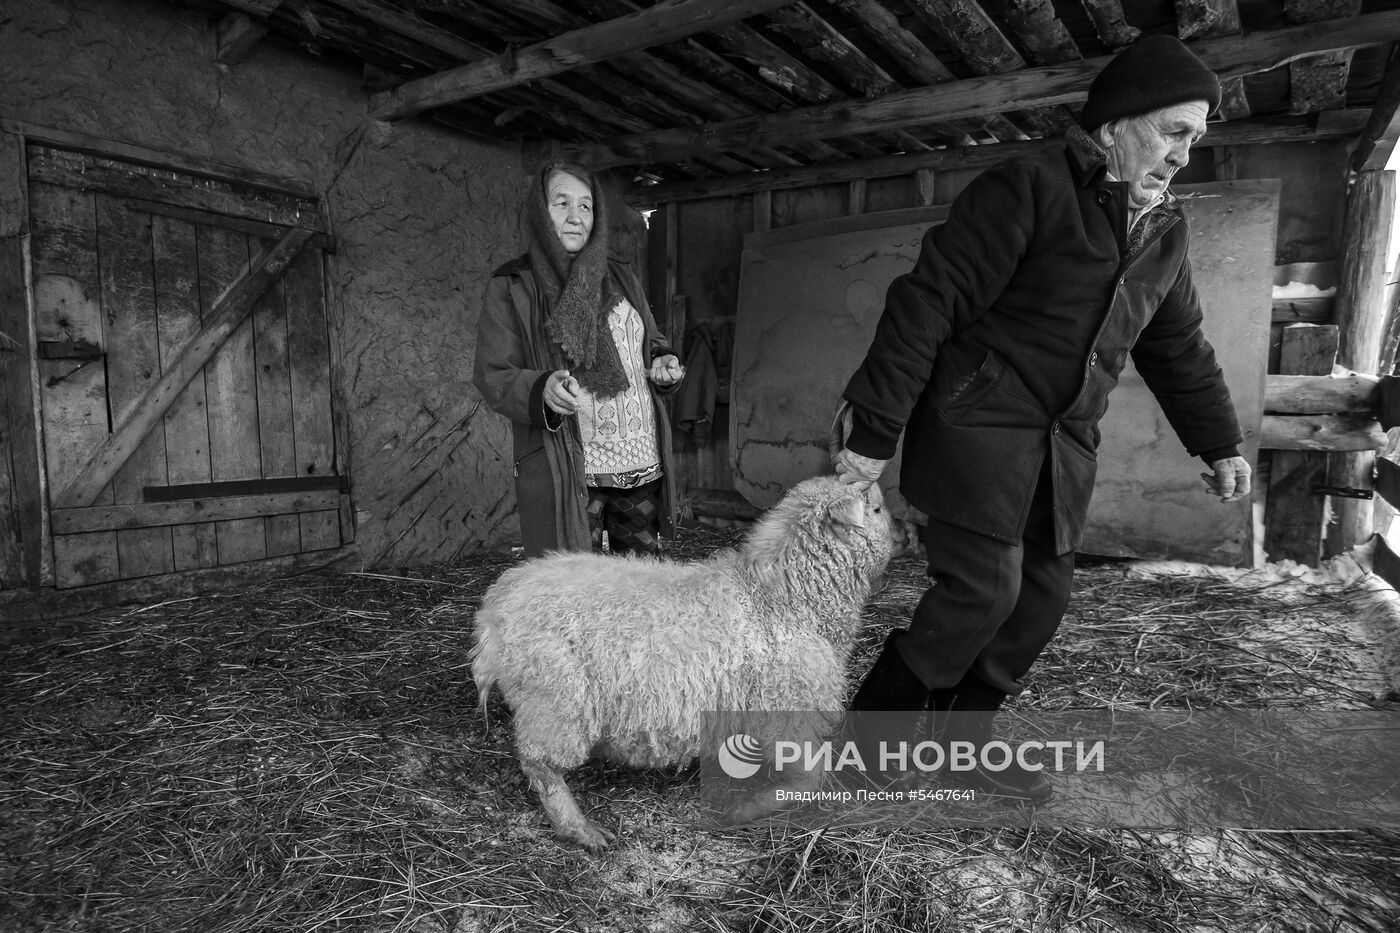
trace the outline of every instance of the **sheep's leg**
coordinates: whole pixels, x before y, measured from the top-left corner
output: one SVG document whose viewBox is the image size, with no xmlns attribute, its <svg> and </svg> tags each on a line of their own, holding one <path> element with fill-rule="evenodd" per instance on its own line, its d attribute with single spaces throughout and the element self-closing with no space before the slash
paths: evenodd
<svg viewBox="0 0 1400 933">
<path fill-rule="evenodd" d="M 615 836 L 604 830 L 584 815 L 568 787 L 560 770 L 541 761 L 522 760 L 521 764 L 531 786 L 536 792 L 559 838 L 578 843 L 595 854 L 606 848 L 615 841 Z"/>
</svg>

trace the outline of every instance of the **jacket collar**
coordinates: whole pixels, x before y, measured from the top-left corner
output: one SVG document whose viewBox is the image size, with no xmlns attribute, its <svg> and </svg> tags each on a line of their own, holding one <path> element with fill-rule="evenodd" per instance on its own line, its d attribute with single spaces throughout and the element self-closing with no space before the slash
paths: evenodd
<svg viewBox="0 0 1400 933">
<path fill-rule="evenodd" d="M 1088 133 L 1078 126 L 1072 126 L 1065 134 L 1066 150 L 1074 177 L 1080 187 L 1100 187 L 1107 183 L 1107 153 Z M 1158 208 L 1174 211 L 1179 209 L 1178 198 L 1167 188 L 1159 199 L 1142 211 L 1144 215 Z"/>
</svg>

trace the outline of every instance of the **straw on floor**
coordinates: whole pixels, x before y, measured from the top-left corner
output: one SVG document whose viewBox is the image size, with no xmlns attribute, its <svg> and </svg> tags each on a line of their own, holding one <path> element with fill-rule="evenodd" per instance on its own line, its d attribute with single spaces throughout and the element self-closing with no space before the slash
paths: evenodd
<svg viewBox="0 0 1400 933">
<path fill-rule="evenodd" d="M 53 639 L 9 646 L 0 662 L 0 930 L 410 931 L 683 930 L 1389 931 L 1400 927 L 1400 836 L 1369 832 L 1200 834 L 1008 829 L 929 832 L 883 826 L 820 830 L 770 826 L 720 832 L 697 829 L 705 815 L 691 776 L 588 765 L 570 779 L 586 808 L 620 835 L 619 847 L 600 860 L 555 842 L 511 754 L 509 714 L 495 703 L 482 712 L 466 664 L 473 609 L 482 592 L 514 558 L 489 554 L 461 564 L 394 573 L 317 573 L 229 593 L 107 612 Z M 1082 567 L 1067 624 L 1038 667 L 1023 708 L 1312 705 L 1376 705 L 1356 667 L 1367 646 L 1348 642 L 1349 594 L 1333 590 L 1280 593 L 1198 578 L 1130 579 L 1117 564 Z M 872 605 L 853 678 L 860 675 L 889 626 L 903 625 L 924 584 L 921 564 L 905 559 Z M 692 528 L 670 555 L 684 560 L 732 543 L 737 533 Z"/>
</svg>

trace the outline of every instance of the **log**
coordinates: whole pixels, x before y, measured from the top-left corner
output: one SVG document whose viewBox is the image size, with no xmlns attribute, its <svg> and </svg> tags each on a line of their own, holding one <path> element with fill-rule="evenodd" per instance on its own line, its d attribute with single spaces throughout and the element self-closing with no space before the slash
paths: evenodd
<svg viewBox="0 0 1400 933">
<path fill-rule="evenodd" d="M 1184 40 L 1195 38 L 1208 38 L 1236 34 L 1241 30 L 1240 16 L 1236 0 L 1175 0 L 1178 37 Z"/>
<path fill-rule="evenodd" d="M 956 147 L 866 159 L 838 161 L 815 165 L 632 186 L 625 193 L 627 202 L 636 207 L 646 207 L 668 202 L 741 195 L 855 180 L 903 175 L 922 170 L 951 170 L 986 167 L 1034 154 L 1049 146 L 1062 145 L 1058 137 L 980 146 Z M 1365 118 L 1366 110 L 1346 111 L 1352 117 L 1333 122 L 1324 129 L 1316 128 L 1311 120 L 1285 117 L 1213 126 L 1201 145 L 1209 147 L 1277 142 L 1305 142 L 1352 137 Z M 1297 316 L 1285 320 L 1313 320 L 1314 316 Z"/>
<path fill-rule="evenodd" d="M 1331 452 L 1373 452 L 1383 449 L 1386 442 L 1386 435 L 1376 420 L 1358 415 L 1277 415 L 1265 414 L 1262 421 L 1260 449 L 1269 450 L 1301 450 Z"/>
<path fill-rule="evenodd" d="M 1382 82 L 1365 128 L 1359 136 L 1352 156 L 1351 165 L 1353 171 L 1381 170 L 1386 168 L 1397 141 L 1400 137 L 1400 45 L 1392 45 Z"/>
<path fill-rule="evenodd" d="M 1075 41 L 1059 17 L 1051 0 L 1007 0 L 993 11 L 998 13 L 1027 52 L 1030 61 L 1038 65 L 1052 64 L 1079 60 L 1083 57 Z"/>
<path fill-rule="evenodd" d="M 848 87 L 864 97 L 874 97 L 899 88 L 898 84 L 885 70 L 871 60 L 844 36 L 818 15 L 806 3 L 797 3 L 790 6 L 770 11 L 769 16 L 774 30 L 783 35 L 799 47 L 808 58 L 826 64 L 842 77 Z"/>
<path fill-rule="evenodd" d="M 1393 172 L 1371 171 L 1359 173 L 1349 193 L 1343 231 L 1343 254 L 1335 314 L 1340 333 L 1338 363 L 1359 372 L 1376 372 L 1381 358 L 1386 309 L 1385 302 L 1386 268 L 1395 200 L 1395 177 Z M 1359 500 L 1334 501 L 1334 520 L 1329 527 L 1325 549 L 1327 556 L 1340 555 L 1370 537 L 1373 525 L 1372 503 Z M 1374 461 L 1371 448 L 1357 454 L 1333 459 L 1329 466 L 1329 485 L 1369 487 Z"/>
<path fill-rule="evenodd" d="M 1315 113 L 1345 107 L 1347 85 L 1353 53 L 1352 49 L 1339 49 L 1316 55 L 1301 57 L 1289 63 L 1291 104 L 1290 112 L 1296 114 Z M 1361 10 L 1361 0 L 1284 0 L 1285 16 L 1290 23 L 1303 24 L 1333 21 L 1356 16 Z"/>
<path fill-rule="evenodd" d="M 412 81 L 372 99 L 371 115 L 380 120 L 400 119 L 443 104 L 469 99 L 628 53 L 714 29 L 718 25 L 777 8 L 789 0 L 664 0 L 656 5 L 633 14 L 568 33 L 508 55 L 482 60 Z"/>
<path fill-rule="evenodd" d="M 1265 551 L 1274 560 L 1290 559 L 1309 566 L 1319 564 L 1322 554 L 1323 527 L 1327 501 L 1313 492 L 1315 488 L 1326 483 L 1327 454 L 1309 451 L 1273 450 L 1265 508 Z M 1338 328 L 1331 326 L 1286 327 L 1282 334 L 1279 367 L 1282 372 L 1296 375 L 1266 376 L 1265 410 L 1297 413 L 1326 412 L 1325 403 L 1281 399 L 1289 387 L 1301 387 L 1304 395 L 1315 395 L 1305 387 L 1314 382 L 1330 383 L 1338 341 Z M 1276 276 L 1315 277 L 1322 273 L 1317 266 L 1276 269 Z M 1325 393 L 1332 386 L 1322 386 Z"/>
<path fill-rule="evenodd" d="M 599 167 L 677 160 L 715 151 L 735 151 L 897 129 L 913 124 L 977 117 L 990 113 L 1082 102 L 1092 81 L 1108 57 L 1027 69 L 892 93 L 872 100 L 849 100 L 689 128 L 675 128 L 615 138 L 584 147 L 585 160 Z M 1389 43 L 1400 38 L 1400 10 L 1347 19 L 1258 32 L 1248 36 L 1211 39 L 1195 43 L 1193 51 L 1225 79 L 1270 70 L 1301 55 Z"/>
<path fill-rule="evenodd" d="M 1274 414 L 1308 414 L 1375 413 L 1377 406 L 1377 388 L 1380 377 L 1364 374 L 1355 374 L 1344 377 L 1305 375 L 1270 375 L 1266 377 L 1264 412 Z"/>
<path fill-rule="evenodd" d="M 1141 31 L 1127 23 L 1121 3 L 1117 0 L 1081 0 L 1083 6 L 1087 9 L 1100 37 L 1109 48 L 1117 50 L 1129 45 L 1140 35 Z"/>
</svg>

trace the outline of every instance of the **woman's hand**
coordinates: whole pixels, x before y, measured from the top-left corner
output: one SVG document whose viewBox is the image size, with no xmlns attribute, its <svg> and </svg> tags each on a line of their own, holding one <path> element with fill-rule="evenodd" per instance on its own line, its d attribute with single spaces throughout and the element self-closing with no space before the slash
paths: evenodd
<svg viewBox="0 0 1400 933">
<path fill-rule="evenodd" d="M 649 378 L 659 386 L 670 386 L 680 381 L 685 375 L 684 367 L 673 353 L 654 358 L 649 371 Z"/>
<path fill-rule="evenodd" d="M 576 379 L 566 370 L 552 372 L 547 380 L 543 394 L 544 403 L 552 410 L 561 415 L 574 415 L 578 411 L 580 395 L 580 386 Z"/>
</svg>

